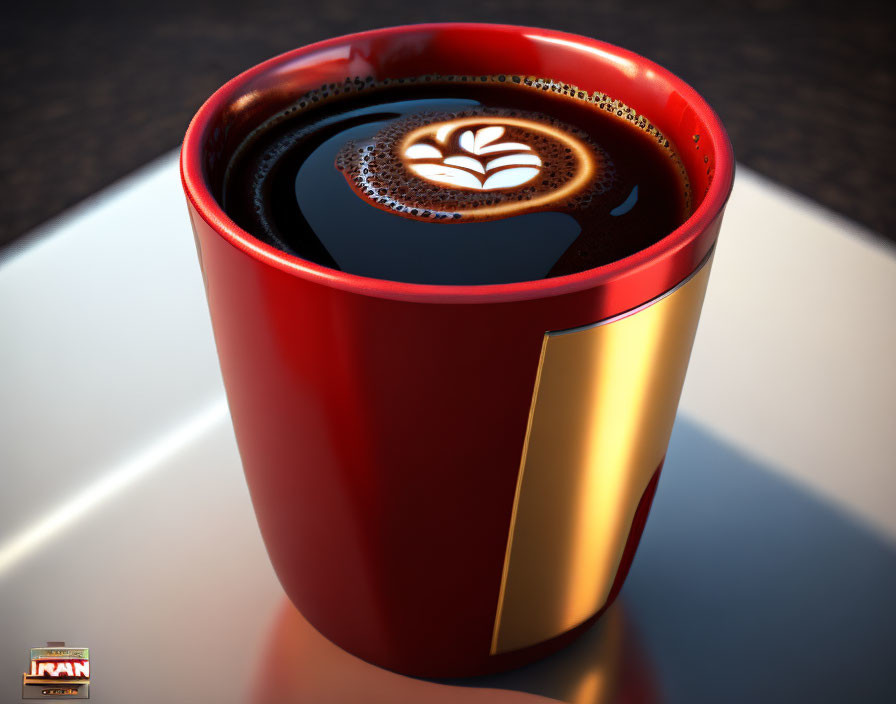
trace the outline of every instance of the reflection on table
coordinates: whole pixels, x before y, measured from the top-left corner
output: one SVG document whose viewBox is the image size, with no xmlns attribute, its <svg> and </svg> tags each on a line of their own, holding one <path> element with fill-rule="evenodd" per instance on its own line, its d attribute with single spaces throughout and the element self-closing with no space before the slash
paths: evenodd
<svg viewBox="0 0 896 704">
<path fill-rule="evenodd" d="M 328 641 L 309 624 L 288 600 L 284 599 L 258 660 L 252 704 L 279 702 L 286 704 L 347 704 L 354 701 L 372 704 L 396 704 L 402 702 L 425 704 L 518 704 L 559 701 L 574 704 L 652 704 L 659 701 L 650 667 L 623 606 L 615 604 L 599 622 L 563 651 L 526 667 L 499 674 L 447 681 L 426 681 L 403 676 L 377 667 L 355 657 Z"/>
</svg>

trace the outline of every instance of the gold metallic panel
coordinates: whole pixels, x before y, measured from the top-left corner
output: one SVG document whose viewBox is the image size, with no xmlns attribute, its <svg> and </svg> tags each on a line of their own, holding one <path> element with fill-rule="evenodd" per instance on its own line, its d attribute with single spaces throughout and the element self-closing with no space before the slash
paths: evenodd
<svg viewBox="0 0 896 704">
<path fill-rule="evenodd" d="M 712 262 L 708 261 L 687 281 L 634 314 L 586 327 L 545 334 L 523 451 L 491 648 L 493 654 L 524 648 L 560 634 L 584 622 L 606 603 L 639 501 L 666 453 Z"/>
</svg>

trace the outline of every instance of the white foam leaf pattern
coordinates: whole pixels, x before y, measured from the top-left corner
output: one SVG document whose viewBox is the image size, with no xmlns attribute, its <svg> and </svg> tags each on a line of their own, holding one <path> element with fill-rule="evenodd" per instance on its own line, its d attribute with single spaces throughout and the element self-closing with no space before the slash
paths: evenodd
<svg viewBox="0 0 896 704">
<path fill-rule="evenodd" d="M 501 126 L 491 126 L 477 130 L 474 140 L 474 146 L 478 154 L 481 148 L 493 142 L 504 134 L 505 128 Z"/>
<path fill-rule="evenodd" d="M 502 188 L 509 188 L 521 185 L 527 182 L 539 174 L 539 169 L 530 167 L 519 167 L 502 170 L 489 177 L 481 186 L 482 190 Z"/>
<path fill-rule="evenodd" d="M 406 157 L 414 159 L 431 158 L 441 158 L 442 156 L 441 152 L 436 148 L 430 145 L 418 143 L 412 145 L 406 149 L 405 154 Z"/>
<path fill-rule="evenodd" d="M 485 154 L 506 151 L 524 150 L 531 151 L 531 147 L 523 143 L 505 142 L 484 147 L 476 153 L 481 154 Z"/>
<path fill-rule="evenodd" d="M 477 177 L 468 171 L 448 166 L 437 164 L 410 164 L 411 170 L 423 177 L 440 183 L 467 188 L 471 188 L 477 190 L 481 190 L 483 186 Z"/>
<path fill-rule="evenodd" d="M 475 134 L 470 130 L 465 131 L 460 135 L 459 143 L 462 149 L 472 154 L 479 155 L 496 152 L 522 150 L 531 152 L 531 148 L 526 144 L 515 142 L 506 142 L 495 144 L 490 144 L 505 131 L 503 127 L 488 127 L 479 129 Z M 480 137 L 483 133 L 487 133 L 481 139 Z M 497 133 L 493 130 L 500 130 L 500 134 Z"/>
<path fill-rule="evenodd" d="M 415 143 L 405 149 L 405 156 L 410 159 L 421 160 L 440 160 L 435 163 L 413 163 L 407 165 L 415 174 L 428 180 L 456 187 L 478 190 L 486 190 L 515 187 L 524 184 L 539 174 L 543 162 L 528 144 L 517 142 L 495 142 L 507 132 L 505 126 L 493 125 L 475 130 L 463 130 L 457 144 L 469 155 L 449 155 L 443 158 L 441 150 L 432 144 Z M 450 122 L 439 127 L 435 136 L 440 144 L 448 144 L 454 128 Z M 516 152 L 494 158 L 487 162 L 479 156 L 503 152 Z M 488 174 L 498 169 L 496 173 Z"/>
<path fill-rule="evenodd" d="M 484 167 L 480 161 L 471 157 L 463 156 L 452 156 L 444 159 L 443 163 L 447 165 L 456 166 L 469 169 L 484 174 L 488 167 Z"/>
<path fill-rule="evenodd" d="M 508 166 L 512 165 L 517 166 L 527 165 L 536 166 L 542 166 L 542 161 L 536 154 L 513 154 L 496 158 L 490 161 L 486 165 L 485 170 L 490 171 L 503 166 Z M 444 163 L 449 163 L 447 158 Z"/>
<path fill-rule="evenodd" d="M 473 132 L 470 130 L 466 130 L 461 135 L 459 141 L 460 147 L 466 151 L 473 154 L 477 154 Z"/>
</svg>

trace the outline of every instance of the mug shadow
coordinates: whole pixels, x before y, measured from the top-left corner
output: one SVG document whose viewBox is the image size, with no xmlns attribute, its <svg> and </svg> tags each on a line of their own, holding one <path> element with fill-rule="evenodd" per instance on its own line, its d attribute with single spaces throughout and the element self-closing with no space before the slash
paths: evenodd
<svg viewBox="0 0 896 704">
<path fill-rule="evenodd" d="M 599 622 L 566 648 L 542 660 L 512 671 L 484 676 L 446 680 L 423 680 L 405 676 L 377 667 L 348 653 L 326 639 L 284 598 L 262 648 L 248 701 L 254 704 L 351 704 L 450 703 L 528 704 L 565 702 L 569 704 L 602 704 L 614 702 L 629 704 L 651 704 L 660 700 L 648 660 L 621 602 L 611 607 Z"/>
</svg>

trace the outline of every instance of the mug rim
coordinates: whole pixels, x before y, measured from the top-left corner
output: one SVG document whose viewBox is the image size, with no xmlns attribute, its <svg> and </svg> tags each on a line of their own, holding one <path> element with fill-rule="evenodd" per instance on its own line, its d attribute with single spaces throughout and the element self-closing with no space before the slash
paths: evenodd
<svg viewBox="0 0 896 704">
<path fill-rule="evenodd" d="M 259 63 L 231 79 L 215 91 L 196 112 L 187 129 L 180 153 L 181 181 L 189 203 L 218 235 L 253 259 L 308 281 L 350 292 L 389 299 L 436 303 L 461 303 L 517 301 L 556 296 L 603 286 L 649 267 L 653 263 L 682 249 L 700 237 L 721 214 L 733 188 L 734 166 L 733 150 L 726 131 L 717 115 L 701 95 L 678 76 L 643 56 L 609 43 L 579 35 L 542 28 L 503 24 L 446 22 L 402 25 L 343 35 L 299 47 Z M 265 74 L 270 74 L 299 58 L 339 45 L 420 31 L 466 31 L 487 30 L 517 33 L 574 48 L 578 46 L 611 60 L 620 59 L 634 63 L 639 70 L 650 71 L 680 95 L 704 123 L 715 152 L 715 170 L 708 188 L 699 205 L 683 223 L 655 243 L 630 255 L 601 266 L 562 276 L 509 283 L 485 284 L 426 284 L 394 281 L 344 272 L 294 256 L 265 243 L 237 225 L 224 211 L 212 193 L 204 173 L 203 145 L 207 126 L 236 97 L 245 93 L 242 88 Z"/>
</svg>

